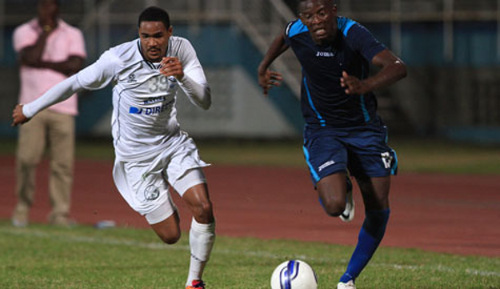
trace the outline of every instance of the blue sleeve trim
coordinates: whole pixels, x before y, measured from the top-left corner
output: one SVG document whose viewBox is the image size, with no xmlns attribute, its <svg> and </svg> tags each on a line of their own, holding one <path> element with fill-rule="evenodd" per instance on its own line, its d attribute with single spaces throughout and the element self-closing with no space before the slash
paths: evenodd
<svg viewBox="0 0 500 289">
<path fill-rule="evenodd" d="M 288 36 L 290 38 L 301 33 L 309 31 L 308 30 L 308 28 L 302 23 L 300 19 L 293 21 L 288 26 L 286 30 L 286 33 Z"/>
<path fill-rule="evenodd" d="M 345 17 L 338 17 L 337 21 L 338 25 L 338 29 L 342 32 L 349 46 L 353 49 L 359 51 L 368 62 L 371 62 L 374 56 L 386 48 L 385 46 L 374 37 L 368 29 L 362 25 L 355 21 Z M 351 29 L 354 29 L 349 37 L 348 36 Z"/>
<path fill-rule="evenodd" d="M 337 19 L 337 21 L 338 29 L 341 30 L 345 37 L 346 35 L 347 37 L 348 32 L 352 26 L 356 24 L 357 22 L 348 18 L 339 16 Z"/>
</svg>

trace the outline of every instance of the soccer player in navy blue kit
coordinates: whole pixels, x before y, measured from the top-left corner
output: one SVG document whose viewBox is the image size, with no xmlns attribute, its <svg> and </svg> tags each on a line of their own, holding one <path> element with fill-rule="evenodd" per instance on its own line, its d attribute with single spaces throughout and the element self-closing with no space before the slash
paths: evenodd
<svg viewBox="0 0 500 289">
<path fill-rule="evenodd" d="M 302 67 L 301 108 L 306 124 L 304 130 L 304 155 L 310 170 L 311 177 L 325 211 L 329 216 L 338 216 L 345 221 L 352 220 L 354 213 L 354 203 L 352 199 L 352 187 L 347 171 L 355 178 L 361 191 L 365 207 L 365 219 L 359 234 L 357 245 L 348 264 L 346 272 L 341 276 L 337 288 L 355 288 L 355 280 L 367 264 L 375 252 L 383 237 L 390 214 L 389 195 L 391 176 L 396 173 L 397 159 L 395 151 L 387 145 L 387 128 L 376 113 L 377 103 L 373 91 L 390 85 L 405 77 L 407 73 L 405 64 L 379 41 L 362 25 L 350 19 L 337 15 L 337 8 L 333 0 L 301 0 L 298 7 L 299 19 L 290 22 L 284 31 L 276 37 L 258 68 L 259 84 L 266 95 L 271 87 L 280 84 L 282 78 L 280 73 L 268 69 L 271 63 L 288 48 L 292 48 Z M 370 64 L 381 68 L 376 74 L 369 75 Z"/>
</svg>

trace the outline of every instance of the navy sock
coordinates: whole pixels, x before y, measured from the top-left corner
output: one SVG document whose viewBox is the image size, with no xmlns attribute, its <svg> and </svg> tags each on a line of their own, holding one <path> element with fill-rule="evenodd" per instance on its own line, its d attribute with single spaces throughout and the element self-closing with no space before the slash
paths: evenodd
<svg viewBox="0 0 500 289">
<path fill-rule="evenodd" d="M 340 282 L 347 282 L 350 280 L 355 280 L 368 263 L 378 247 L 384 235 L 390 213 L 390 209 L 380 211 L 365 211 L 366 217 L 358 237 L 358 242 L 349 262 L 347 269 L 343 276 L 340 278 Z"/>
</svg>

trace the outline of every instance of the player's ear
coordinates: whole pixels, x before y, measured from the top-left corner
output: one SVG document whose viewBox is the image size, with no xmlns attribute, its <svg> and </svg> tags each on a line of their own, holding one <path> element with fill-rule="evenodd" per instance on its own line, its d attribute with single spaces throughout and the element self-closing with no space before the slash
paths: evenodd
<svg viewBox="0 0 500 289">
<path fill-rule="evenodd" d="M 171 35 L 172 37 L 173 31 L 173 26 L 170 26 L 167 30 L 167 31 L 170 37 Z"/>
</svg>

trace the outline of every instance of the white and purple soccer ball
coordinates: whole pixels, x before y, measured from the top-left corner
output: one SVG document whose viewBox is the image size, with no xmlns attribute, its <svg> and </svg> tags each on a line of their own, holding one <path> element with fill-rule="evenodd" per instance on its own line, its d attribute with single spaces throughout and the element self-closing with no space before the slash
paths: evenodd
<svg viewBox="0 0 500 289">
<path fill-rule="evenodd" d="M 277 266 L 272 275 L 271 280 L 271 289 L 317 289 L 317 277 L 315 272 L 310 265 L 303 261 L 299 260 L 289 260 L 284 262 Z"/>
</svg>

